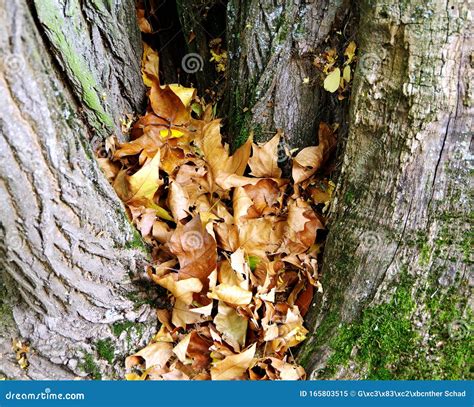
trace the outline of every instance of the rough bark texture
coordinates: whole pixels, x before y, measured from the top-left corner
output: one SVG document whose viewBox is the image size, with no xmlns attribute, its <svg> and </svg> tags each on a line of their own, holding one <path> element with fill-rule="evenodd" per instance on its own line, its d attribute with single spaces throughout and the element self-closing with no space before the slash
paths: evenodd
<svg viewBox="0 0 474 407">
<path fill-rule="evenodd" d="M 10 378 L 57 379 L 72 378 L 76 375 L 94 377 L 113 377 L 124 364 L 117 361 L 154 330 L 152 312 L 148 306 L 138 307 L 130 298 L 136 290 L 129 278 L 147 257 L 144 246 L 126 217 L 124 208 L 96 164 L 93 152 L 87 141 L 93 128 L 103 137 L 113 131 L 124 111 L 132 111 L 139 108 L 143 95 L 138 64 L 139 45 L 132 1 L 116 2 L 68 2 L 38 1 L 35 8 L 29 8 L 26 1 L 0 0 L 0 53 L 2 60 L 0 75 L 0 328 L 0 373 Z M 28 353 L 29 368 L 22 370 L 16 362 L 11 342 L 14 338 L 29 342 L 32 350 Z M 59 69 L 49 54 L 41 29 L 44 29 L 60 65 Z M 101 91 L 107 92 L 106 103 Z"/>
<path fill-rule="evenodd" d="M 238 145 L 245 141 L 252 130 L 257 141 L 267 140 L 273 136 L 277 129 L 283 129 L 290 147 L 303 147 L 316 144 L 316 136 L 322 111 L 325 106 L 318 73 L 313 64 L 314 55 L 320 51 L 327 36 L 333 27 L 339 27 L 342 31 L 350 10 L 347 1 L 339 0 L 278 2 L 263 0 L 254 0 L 244 1 L 230 0 L 228 4 L 228 43 L 230 64 L 229 81 L 229 129 L 234 145 Z M 305 78 L 310 79 L 310 83 L 304 82 Z"/>
<path fill-rule="evenodd" d="M 327 244 L 322 275 L 325 292 L 318 297 L 307 324 L 315 329 L 299 354 L 311 377 L 351 378 L 444 379 L 469 378 L 472 361 L 472 290 L 474 283 L 472 268 L 472 147 L 473 91 L 472 30 L 468 1 L 419 0 L 405 1 L 367 0 L 361 4 L 362 10 L 359 33 L 360 59 L 355 77 L 349 127 L 350 131 Z"/>
<path fill-rule="evenodd" d="M 47 37 L 53 53 L 66 76 L 74 94 L 81 103 L 90 126 L 100 132 L 114 132 L 120 134 L 118 124 L 120 119 L 127 113 L 134 113 L 144 102 L 144 86 L 140 75 L 141 41 L 134 11 L 134 1 L 78 0 L 34 0 L 34 11 L 44 33 Z"/>
</svg>

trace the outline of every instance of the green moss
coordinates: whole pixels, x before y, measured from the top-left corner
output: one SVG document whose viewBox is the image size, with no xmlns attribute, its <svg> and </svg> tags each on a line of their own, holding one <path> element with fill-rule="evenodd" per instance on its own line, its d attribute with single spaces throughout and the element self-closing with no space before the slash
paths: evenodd
<svg viewBox="0 0 474 407">
<path fill-rule="evenodd" d="M 140 307 L 146 304 L 153 306 L 156 304 L 153 300 L 154 299 L 144 297 L 142 292 L 136 291 L 131 291 L 124 296 L 134 303 L 135 309 Z"/>
<path fill-rule="evenodd" d="M 108 362 L 112 364 L 115 356 L 115 350 L 114 345 L 111 339 L 109 338 L 105 338 L 107 339 L 101 339 L 96 342 L 96 346 L 97 352 L 100 358 L 107 360 Z"/>
<path fill-rule="evenodd" d="M 344 203 L 347 205 L 349 205 L 354 201 L 355 197 L 355 192 L 352 187 L 351 185 L 347 190 L 344 196 Z"/>
<path fill-rule="evenodd" d="M 127 332 L 135 326 L 136 324 L 130 321 L 126 321 L 122 322 L 117 322 L 112 325 L 112 330 L 114 335 L 118 337 L 119 336 L 120 336 L 122 332 L 127 331 Z"/>
<path fill-rule="evenodd" d="M 368 309 L 364 312 L 360 321 L 356 323 L 342 327 L 339 334 L 331 345 L 335 352 L 328 361 L 328 373 L 333 373 L 337 366 L 344 365 L 350 359 L 354 346 L 357 350 L 356 359 L 367 371 L 367 379 L 392 379 L 396 373 L 396 366 L 399 361 L 405 359 L 415 351 L 414 345 L 416 334 L 411 328 L 410 315 L 415 305 L 407 288 L 402 286 L 398 288 L 392 301 L 388 304 L 384 304 Z"/>
<path fill-rule="evenodd" d="M 423 232 L 418 230 L 416 240 L 415 242 L 420 254 L 419 258 L 419 262 L 420 266 L 425 266 L 429 264 L 431 256 L 432 250 L 429 244 L 428 243 L 428 239 L 427 235 Z"/>
<path fill-rule="evenodd" d="M 102 376 L 98 367 L 94 360 L 94 356 L 92 354 L 86 353 L 88 354 L 85 354 L 83 362 L 81 366 L 84 372 L 88 374 L 92 379 L 97 380 L 101 380 Z"/>
<path fill-rule="evenodd" d="M 134 333 L 139 339 L 143 334 L 144 327 L 143 324 L 129 321 L 124 321 L 122 322 L 117 322 L 112 325 L 112 331 L 115 336 L 118 337 L 124 332 L 128 333 L 127 334 L 127 341 L 130 348 L 133 344 L 132 341 Z"/>
<path fill-rule="evenodd" d="M 64 68 L 68 71 L 68 76 L 75 86 L 81 93 L 81 97 L 86 106 L 93 112 L 95 118 L 88 115 L 90 123 L 96 130 L 101 130 L 104 125 L 110 129 L 113 129 L 113 120 L 105 111 L 102 105 L 100 96 L 102 92 L 101 88 L 95 79 L 86 62 L 82 56 L 77 53 L 73 46 L 67 38 L 64 27 L 66 23 L 58 11 L 56 3 L 51 0 L 45 0 L 36 6 L 41 23 L 45 25 L 49 35 L 49 39 L 57 50 L 56 51 L 63 59 Z"/>
<path fill-rule="evenodd" d="M 428 288 L 420 288 L 414 296 L 412 292 L 412 279 L 402 272 L 402 277 L 390 302 L 366 309 L 355 323 L 342 325 L 337 335 L 330 344 L 333 353 L 322 376 L 331 377 L 340 367 L 347 366 L 349 361 L 355 362 L 355 368 L 367 379 L 407 380 L 436 379 L 452 380 L 457 379 L 469 379 L 472 375 L 469 367 L 473 365 L 472 348 L 472 312 L 467 305 L 467 298 L 459 295 L 458 287 L 454 287 L 442 294 L 435 282 L 437 278 L 433 276 Z M 422 327 L 423 337 L 413 323 L 413 312 L 424 303 L 421 309 L 425 316 L 424 323 Z M 333 329 L 336 318 L 326 324 L 329 329 Z"/>
<path fill-rule="evenodd" d="M 330 335 L 337 327 L 340 321 L 340 316 L 337 310 L 329 313 L 318 328 L 314 336 L 309 343 L 306 343 L 300 351 L 298 355 L 298 363 L 305 367 L 309 363 L 311 354 L 321 346 L 326 343 L 327 339 Z"/>
<path fill-rule="evenodd" d="M 285 42 L 290 32 L 291 28 L 291 21 L 288 20 L 286 14 L 283 14 L 280 18 L 279 25 L 276 37 L 276 43 L 279 45 Z"/>
<path fill-rule="evenodd" d="M 136 249 L 141 251 L 145 253 L 148 253 L 147 247 L 140 234 L 136 228 L 132 226 L 133 235 L 132 240 L 127 241 L 125 244 L 125 248 L 130 249 Z"/>
<path fill-rule="evenodd" d="M 472 258 L 472 251 L 474 244 L 474 233 L 472 229 L 468 230 L 459 245 L 461 250 L 462 250 L 463 256 L 463 261 L 468 264 L 472 264 L 473 263 Z"/>
</svg>

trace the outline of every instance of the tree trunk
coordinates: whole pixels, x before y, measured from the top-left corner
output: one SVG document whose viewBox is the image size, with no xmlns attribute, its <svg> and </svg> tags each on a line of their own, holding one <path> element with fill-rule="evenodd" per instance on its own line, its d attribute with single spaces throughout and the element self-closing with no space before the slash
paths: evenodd
<svg viewBox="0 0 474 407">
<path fill-rule="evenodd" d="M 132 299 L 137 291 L 130 279 L 147 259 L 147 251 L 137 233 L 127 219 L 124 208 L 98 167 L 87 139 L 91 137 L 95 148 L 103 137 L 118 133 L 120 118 L 139 109 L 145 96 L 139 68 L 141 45 L 135 19 L 133 1 L 118 2 L 86 1 L 40 1 L 34 2 L 0 0 L 0 7 L 0 51 L 3 61 L 0 77 L 0 251 L 1 275 L 0 373 L 11 378 L 64 379 L 88 375 L 93 378 L 114 377 L 124 364 L 113 363 L 149 337 L 155 330 L 153 313 L 149 306 L 138 306 Z M 30 350 L 27 354 L 29 367 L 21 370 L 11 344 L 13 339 L 30 343 Z"/>
<path fill-rule="evenodd" d="M 318 296 L 308 322 L 314 332 L 300 352 L 300 359 L 314 378 L 451 379 L 469 378 L 472 361 L 472 238 L 471 195 L 473 94 L 472 29 L 468 15 L 468 2 L 460 1 L 403 1 L 388 2 L 378 0 L 363 2 L 358 37 L 360 58 L 353 87 L 348 140 L 342 171 L 337 188 L 322 274 L 324 294 Z"/>
<path fill-rule="evenodd" d="M 284 131 L 286 142 L 293 147 L 300 148 L 317 144 L 317 131 L 321 118 L 332 122 L 343 110 L 343 104 L 338 107 L 335 98 L 322 90 L 316 68 L 313 63 L 314 57 L 327 46 L 327 38 L 331 32 L 340 30 L 344 32 L 351 15 L 348 1 L 338 0 L 277 2 L 262 0 L 250 0 L 246 1 L 230 0 L 228 4 L 228 42 L 230 63 L 229 70 L 229 130 L 234 146 L 243 144 L 252 130 L 256 141 L 261 142 L 270 139 L 279 128 Z"/>
</svg>

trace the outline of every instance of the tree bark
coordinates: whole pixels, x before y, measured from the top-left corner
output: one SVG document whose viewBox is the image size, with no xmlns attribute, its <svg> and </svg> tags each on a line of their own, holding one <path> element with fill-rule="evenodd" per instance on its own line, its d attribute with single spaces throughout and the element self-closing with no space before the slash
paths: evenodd
<svg viewBox="0 0 474 407">
<path fill-rule="evenodd" d="M 0 51 L 3 61 L 0 73 L 0 260 L 1 321 L 0 328 L 0 373 L 10 378 L 69 379 L 77 375 L 95 378 L 115 377 L 124 364 L 114 362 L 145 341 L 155 329 L 153 313 L 149 306 L 139 306 L 131 299 L 137 290 L 131 280 L 147 259 L 147 251 L 127 217 L 124 208 L 98 167 L 87 139 L 96 136 L 96 141 L 117 132 L 120 117 L 140 109 L 144 96 L 139 67 L 140 39 L 136 26 L 133 2 L 71 1 L 39 1 L 34 3 L 0 0 L 0 7 Z M 31 348 L 27 355 L 29 366 L 22 370 L 16 361 L 12 345 L 13 338 L 29 343 Z"/>
<path fill-rule="evenodd" d="M 332 97 L 322 90 L 316 68 L 313 63 L 314 56 L 326 47 L 326 40 L 331 31 L 344 30 L 351 13 L 348 1 L 339 0 L 274 2 L 265 0 L 250 0 L 246 1 L 230 0 L 228 4 L 228 10 L 229 90 L 229 131 L 234 147 L 243 143 L 252 131 L 257 142 L 267 141 L 281 128 L 284 132 L 288 146 L 299 148 L 317 144 L 317 130 L 322 117 L 327 121 L 333 121 L 340 111 Z"/>
<path fill-rule="evenodd" d="M 473 95 L 472 29 L 467 1 L 402 1 L 366 0 L 360 4 L 362 11 L 358 35 L 360 58 L 354 80 L 347 146 L 334 204 L 322 271 L 324 294 L 318 296 L 307 324 L 314 330 L 300 353 L 300 359 L 313 378 L 457 379 L 470 377 L 472 338 L 472 288 L 474 284 L 472 272 L 472 196 L 471 192 Z"/>
</svg>

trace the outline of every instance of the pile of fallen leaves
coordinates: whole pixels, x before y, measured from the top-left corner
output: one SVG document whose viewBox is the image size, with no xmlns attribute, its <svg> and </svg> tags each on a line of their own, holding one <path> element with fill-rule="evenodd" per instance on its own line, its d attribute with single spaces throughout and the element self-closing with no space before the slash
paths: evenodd
<svg viewBox="0 0 474 407">
<path fill-rule="evenodd" d="M 149 345 L 126 359 L 129 380 L 152 379 L 252 379 L 305 379 L 304 368 L 295 364 L 290 350 L 304 340 L 308 332 L 302 323 L 316 289 L 320 290 L 317 259 L 321 247 L 316 242 L 317 231 L 324 228 L 324 218 L 320 210 L 329 200 L 333 185 L 325 180 L 316 179 L 315 174 L 336 142 L 332 129 L 323 123 L 319 129 L 319 146 L 306 148 L 284 158 L 292 161 L 291 179 L 284 179 L 278 164 L 282 161 L 281 134 L 277 134 L 264 145 L 256 145 L 250 139 L 232 155 L 222 142 L 220 121 L 213 118 L 213 109 L 197 97 L 194 89 L 175 85 L 160 86 L 158 72 L 158 55 L 146 45 L 142 63 L 144 82 L 149 88 L 149 105 L 145 115 L 139 118 L 130 129 L 130 142 L 112 145 L 113 157 L 100 159 L 103 168 L 118 194 L 128 208 L 132 221 L 152 250 L 152 261 L 147 270 L 149 279 L 169 291 L 170 308 L 156 310 L 161 327 Z"/>
</svg>

